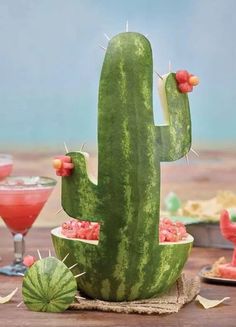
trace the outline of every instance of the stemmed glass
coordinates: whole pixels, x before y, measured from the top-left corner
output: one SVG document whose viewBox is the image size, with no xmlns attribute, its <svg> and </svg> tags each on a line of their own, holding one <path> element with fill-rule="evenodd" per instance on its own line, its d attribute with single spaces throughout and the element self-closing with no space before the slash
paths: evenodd
<svg viewBox="0 0 236 327">
<path fill-rule="evenodd" d="M 24 246 L 24 237 L 38 216 L 57 182 L 53 178 L 34 176 L 15 176 L 13 177 L 8 177 L 1 181 L 0 182 L 0 215 L 13 236 L 14 242 L 14 261 L 11 265 L 5 266 L 0 268 L 0 273 L 8 275 L 17 275 L 24 274 L 26 268 L 23 264 Z"/>
<path fill-rule="evenodd" d="M 11 155 L 5 154 L 1 154 L 0 152 L 0 181 L 4 179 L 6 177 L 10 175 L 12 170 L 13 164 L 13 160 Z"/>
<path fill-rule="evenodd" d="M 11 174 L 13 166 L 13 160 L 11 155 L 5 154 L 0 153 L 0 181 Z M 1 256 L 0 258 L 0 262 L 2 260 Z"/>
</svg>

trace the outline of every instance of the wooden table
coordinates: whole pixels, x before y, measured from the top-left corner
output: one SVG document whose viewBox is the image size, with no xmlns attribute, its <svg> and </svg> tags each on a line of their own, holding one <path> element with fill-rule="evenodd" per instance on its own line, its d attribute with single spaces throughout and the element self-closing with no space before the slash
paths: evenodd
<svg viewBox="0 0 236 327">
<path fill-rule="evenodd" d="M 206 310 L 194 302 L 188 304 L 176 314 L 157 316 L 159 315 L 149 316 L 130 314 L 106 313 L 90 311 L 67 311 L 61 314 L 52 314 L 31 312 L 23 305 L 18 308 L 16 306 L 21 300 L 21 277 L 8 277 L 0 275 L 0 295 L 6 295 L 15 288 L 19 286 L 19 291 L 14 297 L 13 301 L 0 306 L 0 326 L 4 327 L 8 326 L 13 327 L 17 326 L 22 327 L 28 326 L 32 327 L 39 326 L 62 327 L 69 326 L 86 327 L 107 326 L 111 327 L 132 326 L 136 327 L 140 326 L 181 327 L 195 326 L 200 327 L 208 326 L 213 327 L 224 327 L 228 326 L 232 327 L 236 327 L 236 287 L 230 286 L 215 285 L 202 283 L 201 290 L 201 295 L 211 299 L 220 299 L 227 296 L 231 297 L 230 302 L 212 309 Z M 232 251 L 227 250 L 215 249 L 194 248 L 188 261 L 185 268 L 185 272 L 192 276 L 196 274 L 203 266 L 213 262 L 222 255 L 229 259 Z M 40 249 L 41 253 L 46 256 L 49 248 L 52 250 L 52 245 L 49 232 L 49 228 L 33 228 L 26 238 L 27 254 L 31 254 L 36 255 L 36 250 Z M 1 265 L 9 263 L 12 258 L 12 241 L 11 236 L 6 228 L 0 228 L 0 253 L 3 259 Z"/>
</svg>

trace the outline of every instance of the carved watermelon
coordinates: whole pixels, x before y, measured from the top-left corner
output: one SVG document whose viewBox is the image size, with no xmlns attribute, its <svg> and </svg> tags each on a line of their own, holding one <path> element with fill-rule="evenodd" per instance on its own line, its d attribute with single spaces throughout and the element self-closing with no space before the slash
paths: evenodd
<svg viewBox="0 0 236 327">
<path fill-rule="evenodd" d="M 64 312 L 74 300 L 77 290 L 76 279 L 68 267 L 61 261 L 54 257 L 48 257 L 37 261 L 29 268 L 24 277 L 22 287 L 23 300 L 26 306 L 32 311 L 55 312 Z"/>
<path fill-rule="evenodd" d="M 186 241 L 176 243 L 160 244 L 158 232 L 160 196 L 160 162 L 176 160 L 182 157 L 189 151 L 191 143 L 191 125 L 188 98 L 187 94 L 179 93 L 174 73 L 167 74 L 160 82 L 160 93 L 165 111 L 166 125 L 156 127 L 154 123 L 152 98 L 153 80 L 153 69 L 151 45 L 143 35 L 136 33 L 121 33 L 109 41 L 100 78 L 98 112 L 98 182 L 94 183 L 87 174 L 86 165 L 87 155 L 82 152 L 72 152 L 67 154 L 72 160 L 74 168 L 70 176 L 62 177 L 62 207 L 72 217 L 88 221 L 97 221 L 101 223 L 99 245 L 64 238 L 59 229 L 52 230 L 52 238 L 57 256 L 62 259 L 69 251 L 68 265 L 78 261 L 78 268 L 86 273 L 78 282 L 79 289 L 92 298 L 116 301 L 122 301 L 149 298 L 163 292 L 171 286 L 179 276 L 190 251 L 193 239 L 190 235 Z"/>
</svg>

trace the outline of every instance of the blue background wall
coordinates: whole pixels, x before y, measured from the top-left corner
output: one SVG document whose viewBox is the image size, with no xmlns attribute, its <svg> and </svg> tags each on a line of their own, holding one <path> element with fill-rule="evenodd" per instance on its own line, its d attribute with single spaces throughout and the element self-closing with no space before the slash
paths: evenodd
<svg viewBox="0 0 236 327">
<path fill-rule="evenodd" d="M 61 148 L 64 140 L 72 146 L 78 146 L 83 142 L 96 145 L 96 112 L 98 84 L 104 53 L 97 45 L 101 44 L 106 47 L 107 41 L 102 33 L 106 32 L 110 37 L 125 30 L 125 23 L 128 18 L 130 30 L 148 34 L 153 47 L 155 69 L 162 73 L 168 72 L 168 61 L 171 60 L 173 70 L 186 69 L 200 76 L 201 84 L 190 96 L 193 126 L 193 145 L 198 146 L 233 147 L 233 143 L 236 139 L 236 94 L 235 86 L 236 64 L 235 19 L 236 1 L 232 0 L 183 0 L 179 1 L 163 0 L 121 0 L 117 1 L 107 0 L 27 0 L 0 0 L 0 149 L 9 146 Z M 156 89 L 156 77 L 154 77 L 155 113 L 156 122 L 162 121 Z"/>
</svg>

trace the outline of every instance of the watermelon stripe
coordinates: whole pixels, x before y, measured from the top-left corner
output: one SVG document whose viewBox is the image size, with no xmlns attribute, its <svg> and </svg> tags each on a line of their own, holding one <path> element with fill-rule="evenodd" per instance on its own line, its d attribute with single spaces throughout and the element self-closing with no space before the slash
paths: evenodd
<svg viewBox="0 0 236 327">
<path fill-rule="evenodd" d="M 52 276 L 51 275 L 50 290 L 50 295 L 55 298 L 59 294 L 61 294 L 61 291 L 65 288 L 73 287 L 74 285 L 74 281 L 72 277 L 73 276 L 72 272 L 68 269 L 64 269 L 64 273 L 62 276 L 61 271 L 61 265 L 57 265 Z M 58 288 L 58 285 L 60 285 L 60 288 Z"/>
<path fill-rule="evenodd" d="M 24 279 L 23 284 L 23 290 L 27 290 L 34 294 L 36 298 L 39 297 L 43 298 L 44 296 L 44 294 L 41 287 L 38 285 L 37 280 L 35 284 L 33 278 L 33 276 L 29 275 L 27 275 L 27 284 L 25 281 L 26 279 Z"/>
<path fill-rule="evenodd" d="M 40 295 L 39 296 L 37 291 L 34 290 L 36 289 L 29 288 L 25 285 L 24 284 L 24 288 L 23 292 L 25 297 L 26 295 L 28 300 L 29 296 L 32 299 L 41 299 L 39 300 L 45 299 L 45 297 Z"/>
<path fill-rule="evenodd" d="M 68 281 L 69 279 L 66 280 L 60 283 L 60 289 L 57 288 L 57 289 L 56 293 L 53 288 L 51 294 L 52 298 L 56 298 L 58 299 L 59 297 L 64 295 L 68 293 L 73 290 L 75 285 L 74 281 L 69 283 Z M 72 279 L 71 277 L 70 275 L 70 279 Z"/>
</svg>

